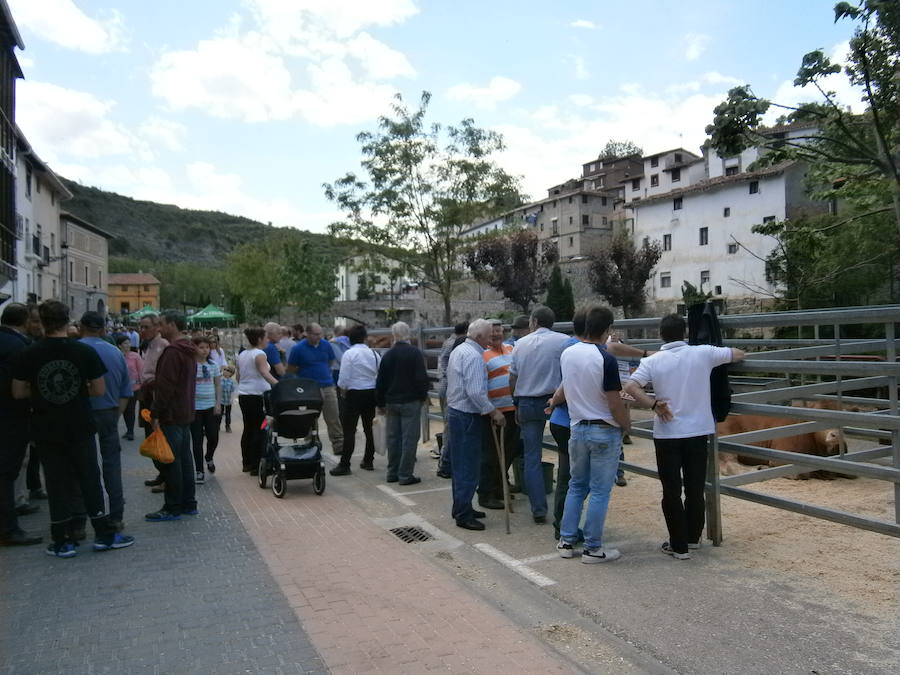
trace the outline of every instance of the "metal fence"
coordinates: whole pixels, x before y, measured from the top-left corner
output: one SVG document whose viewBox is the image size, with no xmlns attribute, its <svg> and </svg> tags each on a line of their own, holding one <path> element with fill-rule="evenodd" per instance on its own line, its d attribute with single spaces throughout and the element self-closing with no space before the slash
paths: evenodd
<svg viewBox="0 0 900 675">
<path fill-rule="evenodd" d="M 900 538 L 900 413 L 898 409 L 898 381 L 900 377 L 895 326 L 900 320 L 900 306 L 861 307 L 742 315 L 721 315 L 718 320 L 726 333 L 751 331 L 761 337 L 729 338 L 724 344 L 748 350 L 747 360 L 728 367 L 734 391 L 732 413 L 793 419 L 798 423 L 720 437 L 712 436 L 707 479 L 707 525 L 709 538 L 717 545 L 722 541 L 721 495 L 737 498 Z M 820 470 L 893 482 L 894 492 L 894 522 L 754 491 L 745 486 L 779 477 Z M 841 429 L 846 436 L 870 439 L 890 444 L 828 457 L 782 451 L 748 444 L 827 429 Z M 785 464 L 732 476 L 719 476 L 719 456 L 722 451 Z M 653 336 L 628 341 L 632 344 L 650 349 L 658 347 L 657 332 L 658 318 L 616 320 L 616 329 Z M 450 327 L 418 328 L 418 341 L 428 357 L 436 357 L 441 350 L 427 347 L 428 338 L 443 338 L 453 331 Z M 842 328 L 862 325 L 883 327 L 883 336 L 876 339 L 842 339 Z M 771 337 L 777 328 L 796 327 L 800 336 L 804 327 L 811 327 L 813 337 L 788 339 Z M 790 405 L 797 400 L 831 401 L 840 409 L 819 409 Z M 652 419 L 633 423 L 632 435 L 652 439 Z M 624 461 L 626 470 L 646 476 L 659 477 L 655 468 Z M 430 420 L 442 420 L 438 411 L 423 411 L 423 440 L 430 440 Z M 571 323 L 559 323 L 554 329 L 571 333 Z M 828 340 L 819 336 L 827 326 L 834 337 Z M 557 448 L 548 436 L 543 447 L 553 450 Z M 369 335 L 389 335 L 390 330 L 372 330 Z M 864 406 L 870 411 L 851 411 L 843 408 Z M 436 380 L 437 370 L 428 372 Z"/>
</svg>

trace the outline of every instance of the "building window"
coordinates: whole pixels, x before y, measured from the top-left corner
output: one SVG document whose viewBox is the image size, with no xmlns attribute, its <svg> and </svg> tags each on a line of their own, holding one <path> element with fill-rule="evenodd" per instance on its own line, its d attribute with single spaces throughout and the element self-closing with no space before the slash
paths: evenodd
<svg viewBox="0 0 900 675">
<path fill-rule="evenodd" d="M 662 273 L 660 276 L 660 288 L 671 288 L 671 275 L 668 273 Z"/>
<path fill-rule="evenodd" d="M 605 187 L 605 177 L 601 176 L 594 182 L 595 186 L 595 188 L 601 188 Z"/>
<path fill-rule="evenodd" d="M 601 197 L 601 206 L 607 206 L 607 197 L 603 196 L 605 197 Z"/>
<path fill-rule="evenodd" d="M 544 206 L 542 203 L 540 206 L 540 211 L 543 212 L 544 210 Z"/>
<path fill-rule="evenodd" d="M 674 182 L 679 182 L 680 180 L 681 174 L 681 170 L 680 168 L 676 168 L 671 171 L 671 181 Z"/>
<path fill-rule="evenodd" d="M 671 234 L 663 234 L 663 251 L 671 251 Z"/>
<path fill-rule="evenodd" d="M 102 270 L 98 270 L 98 282 L 97 284 L 98 288 L 102 288 Z"/>
<path fill-rule="evenodd" d="M 552 205 L 553 208 L 556 208 L 557 206 L 557 200 L 553 200 Z M 558 191 L 555 192 L 558 193 Z"/>
<path fill-rule="evenodd" d="M 736 254 L 738 251 L 738 245 L 735 243 L 729 243 L 727 246 L 727 253 L 731 255 Z"/>
<path fill-rule="evenodd" d="M 659 185 L 659 175 L 657 174 L 652 174 L 650 178 L 650 185 L 651 187 L 655 187 Z"/>
<path fill-rule="evenodd" d="M 714 290 L 714 294 L 717 295 L 721 295 L 722 293 L 722 288 L 720 285 L 716 285 Z"/>
<path fill-rule="evenodd" d="M 41 181 L 39 177 L 35 176 L 35 188 L 37 193 L 40 194 L 41 192 Z"/>
<path fill-rule="evenodd" d="M 582 225 L 586 227 L 589 226 L 590 221 L 589 220 L 589 215 L 587 214 L 583 214 L 582 217 Z"/>
<path fill-rule="evenodd" d="M 570 197 L 568 197 L 568 203 L 571 204 L 573 203 L 573 199 L 570 195 Z"/>
<path fill-rule="evenodd" d="M 608 226 L 608 220 L 607 216 L 602 216 L 602 225 L 606 226 L 607 224 Z"/>
<path fill-rule="evenodd" d="M 633 179 L 631 182 L 632 191 L 638 191 L 640 187 L 640 179 Z"/>
<path fill-rule="evenodd" d="M 55 255 L 56 250 L 55 241 L 55 233 L 51 233 L 50 236 L 50 250 L 51 254 Z"/>
<path fill-rule="evenodd" d="M 130 313 L 131 309 L 130 308 L 130 302 L 122 302 L 121 305 L 121 313 Z"/>
<path fill-rule="evenodd" d="M 574 237 L 570 236 L 569 239 L 569 246 L 570 248 L 574 247 Z"/>
<path fill-rule="evenodd" d="M 739 171 L 739 167 L 737 166 L 730 166 L 725 168 L 725 176 L 732 176 L 737 175 Z"/>
<path fill-rule="evenodd" d="M 69 281 L 72 282 L 74 281 L 74 264 L 71 260 L 69 263 Z M 71 308 L 72 309 L 74 309 L 74 303 Z"/>
<path fill-rule="evenodd" d="M 84 282 L 86 286 L 89 285 L 89 266 L 85 264 L 84 269 Z"/>
<path fill-rule="evenodd" d="M 699 230 L 699 245 L 703 246 L 708 244 L 708 227 L 701 227 Z"/>
<path fill-rule="evenodd" d="M 70 310 L 73 311 L 75 310 L 75 301 L 74 296 L 70 296 Z"/>
<path fill-rule="evenodd" d="M 588 195 L 582 195 L 581 198 L 581 203 L 583 204 L 587 204 L 589 203 L 589 199 Z"/>
<path fill-rule="evenodd" d="M 730 217 L 730 207 L 724 207 L 723 212 L 723 217 Z"/>
<path fill-rule="evenodd" d="M 573 216 L 569 216 L 569 217 L 568 221 L 570 225 L 573 224 Z"/>
<path fill-rule="evenodd" d="M 749 194 L 755 194 L 759 193 L 759 182 L 757 181 L 751 181 L 749 184 Z"/>
<path fill-rule="evenodd" d="M 707 270 L 705 270 L 700 272 L 700 283 L 701 287 L 706 284 L 710 284 L 710 272 Z"/>
<path fill-rule="evenodd" d="M 681 163 L 682 161 L 682 155 L 679 153 L 675 153 L 674 156 L 674 162 L 677 163 Z"/>
<path fill-rule="evenodd" d="M 551 221 L 552 235 L 558 235 L 558 219 L 554 217 Z"/>
<path fill-rule="evenodd" d="M 762 222 L 765 224 L 766 223 L 770 223 L 775 222 L 777 216 L 771 215 L 763 218 Z"/>
<path fill-rule="evenodd" d="M 650 160 L 650 166 L 653 167 L 658 167 L 659 162 L 659 158 L 658 156 L 656 157 L 652 157 Z"/>
<path fill-rule="evenodd" d="M 683 199 L 682 197 L 678 197 L 673 200 L 673 210 L 681 210 L 683 206 Z"/>
<path fill-rule="evenodd" d="M 32 178 L 33 174 L 30 166 L 26 166 L 25 187 L 25 192 L 26 198 L 31 199 L 32 193 Z"/>
<path fill-rule="evenodd" d="M 544 230 L 544 224 L 542 223 L 541 222 L 539 228 L 542 233 Z"/>
<path fill-rule="evenodd" d="M 589 169 L 592 172 L 597 170 L 597 168 L 598 168 L 596 163 L 591 163 Z"/>
<path fill-rule="evenodd" d="M 57 281 L 56 279 L 52 279 L 52 293 L 51 298 L 56 298 L 57 294 Z"/>
</svg>

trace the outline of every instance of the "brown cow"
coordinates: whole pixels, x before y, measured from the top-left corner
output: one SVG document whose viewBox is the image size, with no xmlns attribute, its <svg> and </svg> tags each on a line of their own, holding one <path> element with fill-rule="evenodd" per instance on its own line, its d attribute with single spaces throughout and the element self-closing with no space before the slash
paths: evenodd
<svg viewBox="0 0 900 675">
<path fill-rule="evenodd" d="M 840 429 L 835 428 L 812 432 L 800 433 L 796 435 L 751 443 L 749 445 L 818 456 L 833 456 L 846 449 L 846 442 Z M 803 422 L 793 418 L 783 418 L 753 415 L 731 415 L 717 426 L 717 432 L 720 437 L 735 434 L 769 428 L 793 425 Z M 742 472 L 741 464 L 779 466 L 785 463 L 772 460 L 763 460 L 722 452 L 720 456 L 720 474 L 731 475 Z M 839 477 L 854 477 L 823 470 L 817 470 L 812 472 L 797 474 L 796 479 L 819 478 L 829 480 Z M 820 407 L 817 405 L 810 405 L 807 407 Z"/>
</svg>

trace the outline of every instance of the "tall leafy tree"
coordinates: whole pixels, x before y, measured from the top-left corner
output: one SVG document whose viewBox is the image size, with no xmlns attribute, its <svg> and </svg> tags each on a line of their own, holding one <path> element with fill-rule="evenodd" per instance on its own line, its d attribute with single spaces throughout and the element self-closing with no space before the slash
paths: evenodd
<svg viewBox="0 0 900 675">
<path fill-rule="evenodd" d="M 730 90 L 726 101 L 717 106 L 713 123 L 707 127 L 713 147 L 723 155 L 733 155 L 755 145 L 766 151 L 761 163 L 772 163 L 788 160 L 802 160 L 809 163 L 809 183 L 815 187 L 814 196 L 845 201 L 853 208 L 844 222 L 863 220 L 886 213 L 892 215 L 896 229 L 900 233 L 900 64 L 900 4 L 894 0 L 864 0 L 860 3 L 840 2 L 835 5 L 835 20 L 855 20 L 856 26 L 844 71 L 852 83 L 860 88 L 866 109 L 859 115 L 849 113 L 833 91 L 827 90 L 826 77 L 841 71 L 841 66 L 832 62 L 819 50 L 804 55 L 794 82 L 795 86 L 810 86 L 819 92 L 821 100 L 794 106 L 782 104 L 756 96 L 748 84 Z M 788 138 L 772 137 L 762 126 L 762 118 L 773 106 L 789 113 L 779 121 L 804 123 L 813 128 L 808 132 Z"/>
<path fill-rule="evenodd" d="M 547 287 L 547 294 L 544 303 L 546 306 L 553 310 L 555 315 L 561 320 L 561 313 L 564 309 L 564 296 L 565 290 L 560 269 L 558 265 L 554 265 L 549 280 Z"/>
<path fill-rule="evenodd" d="M 593 256 L 589 266 L 589 279 L 592 290 L 605 298 L 612 306 L 621 306 L 626 317 L 634 316 L 643 310 L 646 301 L 645 286 L 653 269 L 661 256 L 662 248 L 659 241 L 644 240 L 640 247 L 636 247 L 630 237 L 623 232 L 619 232 L 608 247 Z"/>
<path fill-rule="evenodd" d="M 390 246 L 398 249 L 397 256 L 413 270 L 424 285 L 440 295 L 444 304 L 444 322 L 451 323 L 454 282 L 460 278 L 464 241 L 460 235 L 467 225 L 518 205 L 522 200 L 518 180 L 497 166 L 492 157 L 504 148 L 501 136 L 495 132 L 478 128 L 472 119 L 465 119 L 457 126 L 444 126 L 427 121 L 430 93 L 423 92 L 417 108 L 411 109 L 398 93 L 390 114 L 379 118 L 376 132 L 361 132 L 357 137 L 361 147 L 364 179 L 351 172 L 324 187 L 325 194 L 345 212 L 345 220 L 331 225 L 331 233 L 339 237 L 351 238 L 373 245 Z"/>
<path fill-rule="evenodd" d="M 551 273 L 550 268 L 559 258 L 557 245 L 551 241 L 540 242 L 535 232 L 528 230 L 516 230 L 509 233 L 490 236 L 478 241 L 464 256 L 465 264 L 477 279 L 492 286 L 527 313 L 532 305 L 547 288 Z M 557 275 L 559 268 L 554 268 Z"/>
<path fill-rule="evenodd" d="M 608 160 L 619 159 L 635 155 L 643 155 L 643 149 L 632 141 L 628 140 L 621 141 L 613 140 L 609 140 L 599 154 L 599 159 Z"/>
<path fill-rule="evenodd" d="M 557 315 L 561 321 L 570 321 L 573 319 L 575 310 L 575 302 L 573 288 L 570 280 L 567 276 L 564 282 L 561 309 Z"/>
</svg>

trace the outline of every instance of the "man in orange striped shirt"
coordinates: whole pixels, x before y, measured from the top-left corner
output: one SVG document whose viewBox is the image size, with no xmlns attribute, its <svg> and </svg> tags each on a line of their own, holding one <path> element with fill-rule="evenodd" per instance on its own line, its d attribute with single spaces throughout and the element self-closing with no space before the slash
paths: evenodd
<svg viewBox="0 0 900 675">
<path fill-rule="evenodd" d="M 488 376 L 488 396 L 495 408 L 504 414 L 507 424 L 499 431 L 505 436 L 506 467 L 501 470 L 493 438 L 490 417 L 484 417 L 484 439 L 478 491 L 478 504 L 484 508 L 493 509 L 504 509 L 502 480 L 507 479 L 508 471 L 513 459 L 521 453 L 521 444 L 518 427 L 515 421 L 515 408 L 513 404 L 509 378 L 509 370 L 513 345 L 503 344 L 504 334 L 502 322 L 495 319 L 490 321 L 492 328 L 490 345 L 485 349 L 483 356 Z"/>
</svg>

